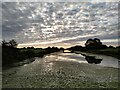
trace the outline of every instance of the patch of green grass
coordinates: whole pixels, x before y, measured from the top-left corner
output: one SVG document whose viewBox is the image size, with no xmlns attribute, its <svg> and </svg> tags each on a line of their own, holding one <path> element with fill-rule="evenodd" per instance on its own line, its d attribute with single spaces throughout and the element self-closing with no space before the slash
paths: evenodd
<svg viewBox="0 0 120 90">
<path fill-rule="evenodd" d="M 120 59 L 119 51 L 120 51 L 118 48 L 106 48 L 108 49 L 95 50 L 84 51 L 87 52 L 97 54 L 101 54 L 114 57 Z"/>
</svg>

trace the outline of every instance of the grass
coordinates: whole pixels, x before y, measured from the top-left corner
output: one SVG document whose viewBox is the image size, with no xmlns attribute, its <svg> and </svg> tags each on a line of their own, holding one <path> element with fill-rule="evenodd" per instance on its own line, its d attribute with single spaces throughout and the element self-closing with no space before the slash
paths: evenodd
<svg viewBox="0 0 120 90">
<path fill-rule="evenodd" d="M 95 50 L 84 51 L 87 52 L 96 54 L 100 54 L 114 57 L 120 59 L 119 51 L 120 49 L 112 48 L 106 48 L 108 49 Z"/>
</svg>

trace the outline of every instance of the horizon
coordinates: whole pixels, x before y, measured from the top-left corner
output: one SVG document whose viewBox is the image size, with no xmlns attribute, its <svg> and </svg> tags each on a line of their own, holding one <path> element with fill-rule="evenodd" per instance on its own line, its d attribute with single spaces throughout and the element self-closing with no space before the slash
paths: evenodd
<svg viewBox="0 0 120 90">
<path fill-rule="evenodd" d="M 84 48 L 85 44 L 86 41 L 83 41 L 78 44 L 68 45 L 70 44 L 66 44 L 62 43 L 64 44 L 59 44 L 57 43 L 53 44 L 53 43 L 48 45 L 48 44 L 32 43 L 22 44 L 18 44 L 18 48 L 28 47 L 41 48 L 54 47 L 56 47 L 61 48 L 61 47 L 65 48 L 69 48 L 75 46 L 83 46 Z M 109 43 L 109 40 L 101 40 L 102 44 L 109 46 L 113 46 L 114 47 L 119 46 L 119 45 L 117 41 L 119 40 L 117 39 L 113 39 L 112 41 L 116 44 L 106 44 Z M 116 43 L 117 42 L 117 45 Z"/>
</svg>

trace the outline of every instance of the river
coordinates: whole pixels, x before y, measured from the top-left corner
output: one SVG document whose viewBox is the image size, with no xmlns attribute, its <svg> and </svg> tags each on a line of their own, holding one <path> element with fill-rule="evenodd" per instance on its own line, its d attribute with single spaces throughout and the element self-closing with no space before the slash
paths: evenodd
<svg viewBox="0 0 120 90">
<path fill-rule="evenodd" d="M 34 61 L 28 64 L 25 64 L 21 66 L 15 67 L 9 69 L 3 70 L 3 83 L 2 87 L 5 88 L 117 88 L 118 86 L 118 59 L 112 57 L 101 55 L 91 54 L 87 54 L 90 55 L 95 56 L 102 59 L 101 63 L 97 64 L 92 64 L 88 63 L 84 56 L 80 55 L 82 54 L 77 54 L 68 52 L 62 53 L 64 52 L 56 52 L 58 53 L 53 53 L 49 55 L 47 55 L 42 58 L 37 58 L 36 56 L 35 61 Z"/>
</svg>

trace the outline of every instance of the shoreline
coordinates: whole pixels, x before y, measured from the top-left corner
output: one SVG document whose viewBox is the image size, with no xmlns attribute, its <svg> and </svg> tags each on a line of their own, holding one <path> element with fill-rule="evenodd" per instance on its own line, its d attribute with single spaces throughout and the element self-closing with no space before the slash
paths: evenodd
<svg viewBox="0 0 120 90">
<path fill-rule="evenodd" d="M 7 87 L 16 88 L 21 88 L 22 85 L 22 88 L 28 88 L 29 86 L 30 85 L 35 88 L 77 88 L 75 87 L 80 88 L 118 88 L 117 85 L 118 83 L 117 78 L 118 80 L 118 75 L 117 68 L 105 67 L 88 64 L 82 63 L 80 64 L 75 62 L 69 61 L 71 62 L 63 61 L 54 61 L 54 60 L 50 62 L 43 62 L 45 61 L 38 63 L 40 64 L 33 65 L 35 66 L 27 65 L 26 67 L 22 66 L 18 71 L 18 67 L 17 69 L 10 69 L 6 71 L 3 72 L 3 88 L 9 88 Z M 52 69 L 51 69 L 48 67 L 46 67 L 42 66 L 42 63 L 45 63 L 45 65 L 50 65 L 48 64 L 53 63 Z M 11 82 L 15 82 L 16 80 L 19 82 L 13 83 Z M 31 67 L 32 67 L 32 69 L 28 69 Z M 33 82 L 29 82 L 32 80 L 33 80 Z M 49 59 L 48 57 L 47 61 Z M 39 68 L 36 67 L 40 66 L 39 67 Z M 12 78 L 15 77 L 17 78 Z M 36 72 L 37 70 L 37 74 Z M 9 80 L 9 84 L 8 82 Z"/>
<path fill-rule="evenodd" d="M 77 55 L 77 52 L 89 53 L 94 54 L 103 55 L 113 57 L 120 60 L 120 56 L 117 54 L 112 54 L 113 52 L 112 53 L 110 52 L 111 53 L 107 52 L 95 50 L 91 50 L 93 51 L 73 51 L 71 52 L 76 52 Z"/>
</svg>

